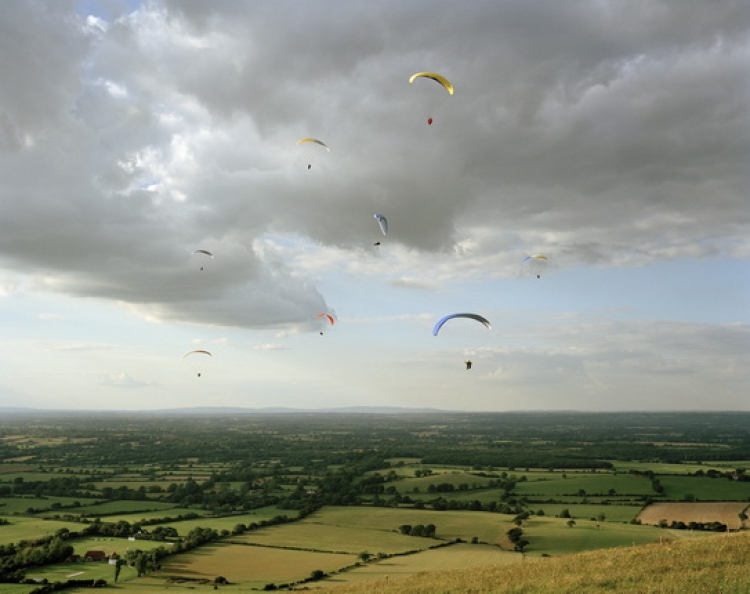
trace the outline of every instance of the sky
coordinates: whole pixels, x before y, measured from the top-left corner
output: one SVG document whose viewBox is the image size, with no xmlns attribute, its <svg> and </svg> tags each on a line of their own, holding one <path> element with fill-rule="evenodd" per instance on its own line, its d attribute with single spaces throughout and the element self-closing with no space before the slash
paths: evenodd
<svg viewBox="0 0 750 594">
<path fill-rule="evenodd" d="M 744 0 L 503 0 L 257 1 L 218 0 L 31 0 L 0 5 L 0 407 L 85 410 L 147 410 L 183 407 L 305 408 L 378 406 L 475 411 L 750 410 L 750 4 Z M 454 318 L 433 336 L 435 322 L 450 313 L 477 313 L 492 322 L 489 329 L 472 319 Z M 429 77 L 409 78 L 417 72 L 438 72 L 454 85 L 453 95 Z M 386 216 L 389 229 L 383 236 L 374 214 Z M 326 143 L 298 143 L 307 136 Z"/>
</svg>

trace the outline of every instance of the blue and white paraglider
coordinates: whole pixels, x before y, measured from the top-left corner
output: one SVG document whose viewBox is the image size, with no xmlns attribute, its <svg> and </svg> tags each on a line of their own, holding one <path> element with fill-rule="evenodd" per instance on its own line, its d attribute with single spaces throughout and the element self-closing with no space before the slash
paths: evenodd
<svg viewBox="0 0 750 594">
<path fill-rule="evenodd" d="M 385 216 L 381 214 L 377 213 L 373 215 L 377 221 L 383 236 L 386 236 L 388 232 L 388 222 Z M 380 241 L 374 243 L 375 246 L 380 246 Z"/>
</svg>

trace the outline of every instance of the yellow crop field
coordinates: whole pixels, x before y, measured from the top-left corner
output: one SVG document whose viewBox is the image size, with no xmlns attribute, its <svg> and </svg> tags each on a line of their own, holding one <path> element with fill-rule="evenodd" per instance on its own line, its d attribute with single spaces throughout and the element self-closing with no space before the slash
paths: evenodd
<svg viewBox="0 0 750 594">
<path fill-rule="evenodd" d="M 463 543 L 436 549 L 432 549 L 413 554 L 387 558 L 360 565 L 349 571 L 338 574 L 326 580 L 325 584 L 344 583 L 357 583 L 393 577 L 401 577 L 419 573 L 471 568 L 501 564 L 511 564 L 523 562 L 522 554 L 502 550 L 495 546 L 467 544 Z"/>
<path fill-rule="evenodd" d="M 728 530 L 736 530 L 740 528 L 742 523 L 739 516 L 741 512 L 747 513 L 748 507 L 747 502 L 662 502 L 649 505 L 640 512 L 637 517 L 643 524 L 658 525 L 661 520 L 666 520 L 669 525 L 674 521 L 680 521 L 686 524 L 690 522 L 709 523 L 717 521 L 727 525 Z"/>
<path fill-rule="evenodd" d="M 254 587 L 261 587 L 268 583 L 281 582 L 287 583 L 308 578 L 313 571 L 331 572 L 356 563 L 356 555 L 325 553 L 308 551 L 286 550 L 244 545 L 222 543 L 203 547 L 198 551 L 168 558 L 161 570 L 152 574 L 149 579 L 163 582 L 168 579 L 180 578 L 191 580 L 206 580 L 211 581 L 218 576 L 222 576 L 232 583 L 241 583 L 245 586 Z"/>
</svg>

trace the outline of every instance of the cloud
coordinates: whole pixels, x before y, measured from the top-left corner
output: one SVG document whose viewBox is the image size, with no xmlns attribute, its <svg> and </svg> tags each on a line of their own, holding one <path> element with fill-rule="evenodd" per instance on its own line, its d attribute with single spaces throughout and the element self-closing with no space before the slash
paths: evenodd
<svg viewBox="0 0 750 594">
<path fill-rule="evenodd" d="M 45 313 L 43 312 L 38 314 L 38 319 L 45 321 L 60 321 L 66 319 L 62 315 L 54 313 Z"/>
<path fill-rule="evenodd" d="M 127 389 L 139 389 L 154 386 L 152 382 L 137 380 L 125 372 L 117 372 L 100 377 L 99 384 L 105 386 Z"/>
<path fill-rule="evenodd" d="M 15 83 L 4 87 L 5 118 L 16 127 L 6 141 L 8 197 L 3 214 L 2 253 L 15 264 L 47 272 L 55 279 L 53 290 L 158 305 L 166 317 L 245 325 L 295 321 L 320 296 L 268 266 L 255 251 L 242 253 L 270 231 L 310 237 L 312 259 L 335 247 L 343 261 L 375 235 L 371 212 L 387 212 L 393 228 L 387 240 L 406 249 L 391 252 L 391 263 L 413 271 L 457 248 L 473 258 L 445 263 L 441 273 L 447 279 L 465 276 L 467 267 L 507 269 L 512 261 L 500 252 L 551 251 L 574 261 L 638 265 L 665 258 L 714 257 L 746 253 L 749 213 L 744 208 L 748 154 L 745 68 L 749 41 L 737 24 L 743 8 L 730 2 L 719 3 L 716 13 L 682 9 L 671 3 L 632 7 L 618 2 L 554 4 L 479 3 L 469 12 L 448 4 L 428 10 L 388 3 L 387 10 L 356 3 L 331 15 L 322 8 L 279 3 L 264 8 L 168 3 L 147 4 L 108 23 L 37 4 L 3 7 L 6 22 L 23 22 L 26 38 L 4 43 L 4 68 L 18 74 Z M 436 131 L 411 121 L 410 89 L 405 77 L 423 63 L 437 63 L 455 78 L 456 93 Z M 294 139 L 305 133 L 324 135 L 332 149 L 327 177 L 306 174 L 295 154 Z M 211 244 L 227 265 L 214 273 L 210 286 L 191 287 L 184 255 L 195 246 Z M 56 57 L 41 71 L 30 63 L 32 42 L 39 53 Z M 44 134 L 45 142 L 22 148 L 16 137 Z M 228 304 L 249 299 L 248 315 L 240 315 Z M 371 26 L 354 34 L 355 24 L 370 18 Z M 413 278 L 410 284 L 429 286 L 429 280 Z M 448 38 L 436 33 L 451 23 Z"/>
<path fill-rule="evenodd" d="M 380 275 L 391 285 L 435 291 L 455 281 L 517 275 L 519 259 L 531 252 L 553 253 L 557 265 L 638 266 L 669 259 L 743 257 L 749 253 L 748 158 L 747 6 L 727 0 L 708 7 L 672 3 L 580 2 L 476 2 L 469 8 L 452 3 L 341 3 L 240 5 L 230 2 L 154 2 L 140 5 L 130 13 L 79 15 L 66 4 L 10 3 L 1 6 L 0 65 L 6 83 L 0 93 L 0 174 L 4 180 L 0 208 L 0 249 L 5 267 L 36 280 L 44 291 L 126 302 L 143 315 L 162 320 L 248 328 L 297 327 L 329 305 L 317 286 L 321 275 L 333 269 L 356 278 Z M 453 97 L 431 97 L 407 83 L 409 75 L 428 66 L 444 73 L 457 87 Z M 321 166 L 308 171 L 294 140 L 309 135 L 322 137 L 332 149 Z M 372 213 L 387 214 L 391 228 L 377 254 L 370 244 L 380 238 Z M 195 248 L 210 249 L 217 257 L 201 274 L 190 255 Z M 432 127 L 423 122 L 435 103 L 438 110 Z"/>
</svg>

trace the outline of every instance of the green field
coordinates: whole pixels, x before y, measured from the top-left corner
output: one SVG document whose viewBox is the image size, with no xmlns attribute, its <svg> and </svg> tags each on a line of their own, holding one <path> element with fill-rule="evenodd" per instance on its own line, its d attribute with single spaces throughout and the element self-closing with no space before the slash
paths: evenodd
<svg viewBox="0 0 750 594">
<path fill-rule="evenodd" d="M 31 507 L 35 510 L 49 510 L 55 507 L 60 507 L 55 513 L 77 513 L 80 508 L 73 505 L 77 502 L 83 505 L 97 502 L 100 500 L 71 497 L 65 497 L 51 496 L 49 497 L 6 497 L 0 498 L 0 514 L 5 515 L 26 513 Z"/>
<path fill-rule="evenodd" d="M 146 512 L 140 511 L 113 511 L 101 519 L 106 522 L 113 522 L 126 521 L 132 524 L 168 517 L 174 518 L 181 515 L 184 516 L 188 514 L 197 514 L 202 516 L 209 515 L 208 511 L 197 508 L 169 507 Z"/>
<path fill-rule="evenodd" d="M 0 594 L 27 594 L 30 590 L 30 585 L 0 583 Z"/>
<path fill-rule="evenodd" d="M 582 489 L 587 497 L 596 494 L 611 498 L 633 496 L 656 495 L 647 478 L 638 475 L 605 473 L 577 474 L 568 473 L 564 479 L 562 473 L 548 480 L 517 482 L 513 492 L 529 498 L 540 499 L 561 496 L 577 496 Z M 610 489 L 614 489 L 614 494 L 609 495 Z"/>
<path fill-rule="evenodd" d="M 106 562 L 77 562 L 57 564 L 31 570 L 27 572 L 27 577 L 31 579 L 46 579 L 51 582 L 58 581 L 64 582 L 70 579 L 103 579 L 111 584 L 114 580 L 115 567 Z M 134 568 L 123 566 L 118 581 L 120 583 L 133 579 L 137 574 Z M 66 590 L 70 592 L 80 591 L 85 592 L 91 589 L 82 589 L 78 590 Z M 26 593 L 31 586 L 26 586 Z"/>
<path fill-rule="evenodd" d="M 469 541 L 476 536 L 479 540 L 493 543 L 499 540 L 506 531 L 514 526 L 511 521 L 514 516 L 485 512 L 451 511 L 440 511 L 408 509 L 348 507 L 327 507 L 299 522 L 322 526 L 346 526 L 362 530 L 371 530 L 376 528 L 383 533 L 396 532 L 402 524 L 421 525 L 435 524 L 436 528 L 436 537 L 443 540 L 454 540 L 458 538 Z M 435 543 L 429 539 L 424 539 L 417 537 L 407 537 L 418 544 L 422 541 Z M 411 548 L 425 548 L 429 545 Z"/>
<path fill-rule="evenodd" d="M 161 546 L 168 549 L 173 543 L 147 540 L 130 540 L 126 538 L 108 537 L 86 537 L 82 538 L 71 539 L 67 542 L 73 546 L 75 554 L 83 555 L 90 550 L 99 550 L 103 551 L 108 555 L 115 553 L 123 556 L 127 551 L 136 550 L 150 550 Z"/>
<path fill-rule="evenodd" d="M 547 517 L 533 517 L 523 524 L 524 536 L 529 542 L 526 552 L 532 555 L 557 555 L 575 553 L 593 549 L 628 546 L 656 542 L 666 537 L 674 538 L 673 534 L 655 527 L 626 524 L 599 523 L 588 520 L 576 520 L 574 527 L 568 527 L 567 520 Z"/>
<path fill-rule="evenodd" d="M 442 483 L 452 484 L 456 489 L 462 484 L 468 485 L 469 488 L 486 487 L 491 479 L 476 476 L 462 471 L 455 470 L 450 472 L 433 474 L 426 477 L 414 478 L 408 478 L 392 482 L 385 484 L 395 486 L 398 492 L 402 494 L 408 494 L 413 492 L 416 487 L 422 493 L 426 493 L 430 485 L 438 485 Z"/>
<path fill-rule="evenodd" d="M 698 501 L 750 501 L 750 482 L 736 482 L 721 478 L 693 477 L 684 477 L 668 475 L 659 475 L 658 478 L 663 487 L 666 498 L 676 501 L 684 500 L 686 495 L 693 495 Z"/>
<path fill-rule="evenodd" d="M 177 506 L 171 503 L 165 502 L 146 500 L 142 501 L 120 500 L 114 501 L 106 501 L 95 505 L 91 505 L 65 510 L 66 512 L 86 517 L 108 516 L 116 514 L 120 515 L 125 514 L 135 514 L 154 511 L 161 511 L 163 515 L 172 515 L 169 510 Z M 107 517 L 107 521 L 112 521 Z"/>
<path fill-rule="evenodd" d="M 217 517 L 209 517 L 179 521 L 172 521 L 166 522 L 161 525 L 173 527 L 178 531 L 179 535 L 184 536 L 194 529 L 199 527 L 204 528 L 208 527 L 219 531 L 226 530 L 231 532 L 234 527 L 239 524 L 244 524 L 248 527 L 252 522 L 258 523 L 265 520 L 270 520 L 277 516 L 286 516 L 290 518 L 296 518 L 297 513 L 293 510 L 282 510 L 274 506 L 268 506 L 245 513 L 236 515 Z M 145 529 L 154 528 L 152 526 Z"/>
<path fill-rule="evenodd" d="M 584 519 L 597 518 L 603 513 L 605 517 L 603 521 L 608 522 L 628 522 L 635 518 L 642 508 L 642 505 L 607 505 L 585 504 L 557 504 L 542 503 L 530 506 L 535 513 L 543 509 L 545 517 L 558 517 L 566 508 L 572 518 L 577 520 Z"/>
<path fill-rule="evenodd" d="M 402 535 L 396 532 L 373 527 L 365 528 L 340 525 L 325 525 L 302 522 L 271 527 L 248 533 L 240 537 L 232 538 L 232 542 L 261 545 L 272 547 L 288 547 L 326 552 L 345 553 L 355 555 L 365 551 L 375 554 L 380 553 L 392 554 L 424 549 L 437 544 L 433 539 L 421 538 Z"/>
<path fill-rule="evenodd" d="M 723 473 L 732 471 L 738 468 L 742 468 L 750 470 L 750 461 L 743 460 L 739 460 L 727 462 L 714 462 L 674 464 L 655 462 L 620 461 L 612 460 L 611 462 L 616 470 L 620 472 L 627 472 L 631 470 L 642 472 L 650 471 L 656 474 L 693 474 L 700 471 L 707 472 L 710 470 L 715 470 Z"/>
<path fill-rule="evenodd" d="M 13 516 L 2 518 L 8 520 L 9 524 L 0 525 L 0 544 L 5 544 L 16 543 L 22 540 L 28 540 L 30 541 L 52 535 L 59 530 L 64 528 L 73 531 L 80 530 L 82 526 L 80 523 L 40 519 L 35 517 L 29 517 Z"/>
</svg>

